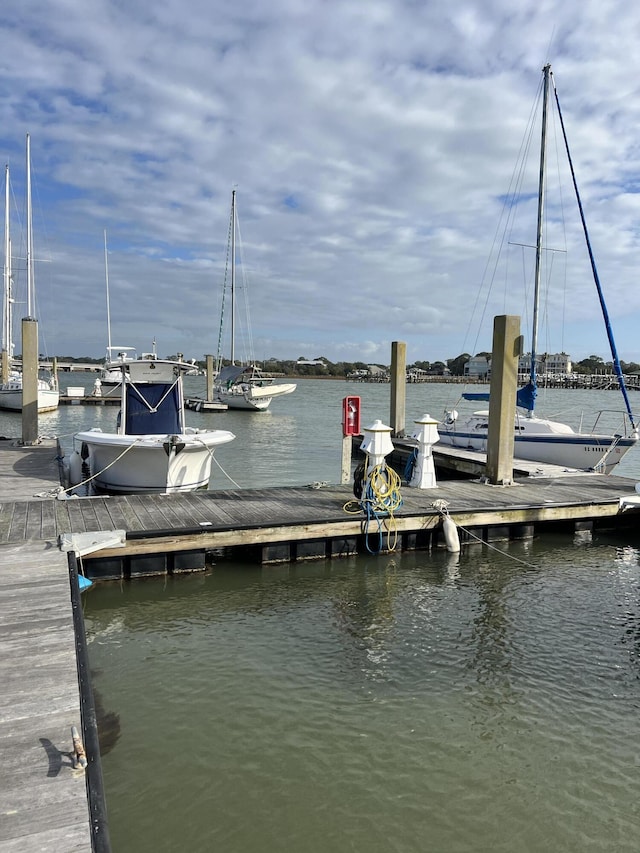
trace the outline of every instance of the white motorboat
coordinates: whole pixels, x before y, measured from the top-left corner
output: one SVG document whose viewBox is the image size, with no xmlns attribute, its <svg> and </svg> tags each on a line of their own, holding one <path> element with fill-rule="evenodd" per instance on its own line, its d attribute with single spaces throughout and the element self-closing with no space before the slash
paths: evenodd
<svg viewBox="0 0 640 853">
<path fill-rule="evenodd" d="M 192 367 L 189 363 L 151 358 L 142 359 L 112 363 L 108 369 L 119 369 L 124 392 L 115 432 L 106 432 L 96 429 L 80 432 L 74 436 L 74 450 L 69 460 L 68 473 L 70 485 L 77 486 L 89 481 L 96 492 L 117 493 L 154 492 L 159 493 L 185 492 L 208 487 L 215 448 L 234 439 L 234 434 L 226 430 L 190 428 L 186 426 L 182 376 Z"/>
<path fill-rule="evenodd" d="M 236 246 L 239 230 L 235 189 L 232 196 L 227 257 L 230 259 L 230 363 L 223 367 L 222 344 L 223 339 L 224 299 L 226 291 L 227 277 L 225 273 L 225 285 L 223 289 L 218 350 L 216 361 L 216 374 L 213 391 L 215 400 L 231 409 L 254 411 L 266 411 L 274 398 L 292 393 L 296 388 L 296 384 L 275 382 L 274 377 L 267 376 L 255 365 L 252 353 L 248 353 L 243 366 L 236 363 L 236 325 L 237 319 Z M 252 339 L 248 327 L 245 331 L 245 337 L 248 342 Z M 248 322 L 249 311 L 247 305 L 245 313 Z M 244 293 L 245 301 L 247 297 L 245 284 Z"/>
<path fill-rule="evenodd" d="M 12 365 L 14 353 L 13 332 L 13 306 L 14 302 L 10 231 L 9 196 L 9 165 L 5 170 L 5 206 L 3 315 L 2 325 L 3 349 L 6 353 L 7 363 Z M 31 193 L 31 170 L 30 137 L 27 133 L 26 142 L 27 231 L 26 267 L 27 271 L 27 313 L 30 317 L 35 304 L 35 288 L 33 254 L 33 239 Z M 0 409 L 21 412 L 23 408 L 23 382 L 22 373 L 13 365 L 7 380 L 0 385 Z M 55 410 L 59 404 L 59 392 L 55 377 L 48 378 L 41 377 L 37 378 L 37 409 L 39 413 Z"/>
<path fill-rule="evenodd" d="M 626 408 L 625 412 L 620 413 L 620 432 L 609 432 L 598 428 L 598 422 L 602 423 L 610 413 L 598 412 L 591 432 L 576 432 L 570 425 L 538 417 L 534 413 L 537 390 L 537 371 L 538 324 L 541 284 L 541 261 L 546 248 L 543 244 L 544 208 L 546 196 L 546 138 L 551 72 L 548 64 L 543 70 L 542 136 L 541 136 L 534 288 L 533 320 L 529 382 L 517 393 L 517 405 L 524 413 L 515 412 L 514 457 L 577 469 L 610 473 L 639 438 L 615 344 L 597 272 L 572 164 L 555 84 L 553 88 L 573 183 L 592 269 L 611 349 L 613 363 Z M 457 412 L 453 409 L 445 412 L 443 422 L 437 425 L 441 443 L 485 452 L 487 448 L 488 422 L 488 411 L 478 411 L 459 423 Z M 488 394 L 462 394 L 466 400 L 488 400 Z"/>
</svg>

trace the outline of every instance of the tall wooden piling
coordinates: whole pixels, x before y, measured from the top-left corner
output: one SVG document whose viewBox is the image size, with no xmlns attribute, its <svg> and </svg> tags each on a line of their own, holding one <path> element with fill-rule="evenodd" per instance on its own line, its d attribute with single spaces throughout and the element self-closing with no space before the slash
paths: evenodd
<svg viewBox="0 0 640 853">
<path fill-rule="evenodd" d="M 406 343 L 397 341 L 392 343 L 390 381 L 390 426 L 395 437 L 404 437 L 405 433 L 406 383 Z"/>
<path fill-rule="evenodd" d="M 214 373 L 213 354 L 206 354 L 206 399 L 209 403 L 213 401 L 213 387 Z"/>
<path fill-rule="evenodd" d="M 24 445 L 32 445 L 36 443 L 38 436 L 38 327 L 37 320 L 31 317 L 24 317 L 22 321 L 22 441 Z"/>
<path fill-rule="evenodd" d="M 516 403 L 518 358 L 522 349 L 522 339 L 520 335 L 520 317 L 511 315 L 499 315 L 494 318 L 493 344 L 491 370 L 490 395 L 487 448 L 487 477 L 490 483 L 496 485 L 511 485 L 513 480 L 514 434 L 514 415 Z"/>
</svg>

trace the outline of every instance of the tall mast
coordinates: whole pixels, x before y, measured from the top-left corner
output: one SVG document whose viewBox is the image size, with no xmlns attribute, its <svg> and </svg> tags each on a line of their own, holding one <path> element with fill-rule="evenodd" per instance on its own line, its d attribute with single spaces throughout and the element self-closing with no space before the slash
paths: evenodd
<svg viewBox="0 0 640 853">
<path fill-rule="evenodd" d="M 2 347 L 7 353 L 9 359 L 13 358 L 12 329 L 12 271 L 9 214 L 10 216 L 10 191 L 9 168 L 8 163 L 5 168 L 5 209 L 4 232 L 4 276 L 2 328 Z"/>
<path fill-rule="evenodd" d="M 236 229 L 236 192 L 234 188 L 232 192 L 231 223 L 231 344 L 230 359 L 232 367 L 235 363 L 235 251 Z"/>
<path fill-rule="evenodd" d="M 27 276 L 27 316 L 32 318 L 32 313 L 34 309 L 34 282 L 33 259 L 33 237 L 32 214 L 31 189 L 31 167 L 30 144 L 30 135 L 26 134 L 26 172 L 27 184 L 26 188 L 27 194 L 27 245 L 26 254 Z"/>
<path fill-rule="evenodd" d="M 546 145 L 548 101 L 550 74 L 551 67 L 548 63 L 543 69 L 543 102 L 541 140 L 538 203 L 535 265 L 533 314 L 532 327 L 530 381 L 535 387 L 536 381 L 536 362 L 538 335 L 541 274 L 541 268 L 543 232 L 544 202 L 546 174 Z"/>
<path fill-rule="evenodd" d="M 107 233 L 105 228 L 103 233 L 104 237 L 104 254 L 105 272 L 106 294 L 107 320 L 107 331 L 108 335 L 107 354 L 107 358 L 111 359 L 112 356 L 111 351 L 112 347 L 111 338 L 110 304 L 109 287 L 108 261 L 107 242 Z"/>
</svg>

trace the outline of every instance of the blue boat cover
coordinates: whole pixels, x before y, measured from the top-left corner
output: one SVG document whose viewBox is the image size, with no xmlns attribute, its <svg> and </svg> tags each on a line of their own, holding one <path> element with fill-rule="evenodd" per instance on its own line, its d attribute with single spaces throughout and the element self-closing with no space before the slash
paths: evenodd
<svg viewBox="0 0 640 853">
<path fill-rule="evenodd" d="M 158 434 L 180 434 L 182 430 L 179 408 L 179 390 L 177 384 L 126 385 L 126 414 L 125 433 L 131 435 Z"/>
<path fill-rule="evenodd" d="M 534 410 L 535 402 L 537 391 L 536 387 L 531 381 L 528 384 L 517 391 L 516 402 L 519 407 L 532 411 Z M 463 399 L 471 401 L 489 401 L 490 397 L 489 392 L 466 392 L 461 395 Z"/>
</svg>

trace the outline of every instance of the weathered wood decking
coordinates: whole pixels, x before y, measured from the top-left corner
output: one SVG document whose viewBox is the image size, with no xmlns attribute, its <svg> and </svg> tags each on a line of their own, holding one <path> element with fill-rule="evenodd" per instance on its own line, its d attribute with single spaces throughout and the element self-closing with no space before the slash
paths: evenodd
<svg viewBox="0 0 640 853">
<path fill-rule="evenodd" d="M 57 549 L 54 542 L 24 542 L 0 547 L 0 755 L 0 850 L 5 851 L 65 853 L 92 849 L 84 770 L 73 770 L 71 726 L 81 731 L 79 695 L 67 556 Z"/>
<path fill-rule="evenodd" d="M 60 537 L 104 531 L 125 531 L 125 549 L 100 548 L 90 558 L 199 549 L 212 550 L 237 546 L 318 540 L 360 535 L 364 515 L 355 504 L 351 485 L 335 486 L 203 491 L 177 495 L 131 495 L 58 500 L 46 499 L 54 492 L 56 464 L 54 451 L 41 448 L 24 448 L 25 457 L 14 456 L 13 468 L 6 481 L 2 466 L 16 449 L 0 454 L 0 484 L 14 479 L 22 485 L 22 494 L 14 500 L 0 499 L 0 544 L 18 544 L 30 539 L 57 542 Z M 402 487 L 402 506 L 394 512 L 393 525 L 398 532 L 416 533 L 433 529 L 441 524 L 441 515 L 433 502 L 444 501 L 451 517 L 462 527 L 478 528 L 550 522 L 620 518 L 619 498 L 634 495 L 635 481 L 620 477 L 561 472 L 562 476 L 539 476 L 555 469 L 542 469 L 508 487 L 496 487 L 470 480 L 439 481 L 438 488 L 429 491 Z M 47 453 L 49 484 L 34 477 L 21 481 L 14 469 L 34 468 L 38 452 L 43 462 Z"/>
</svg>

